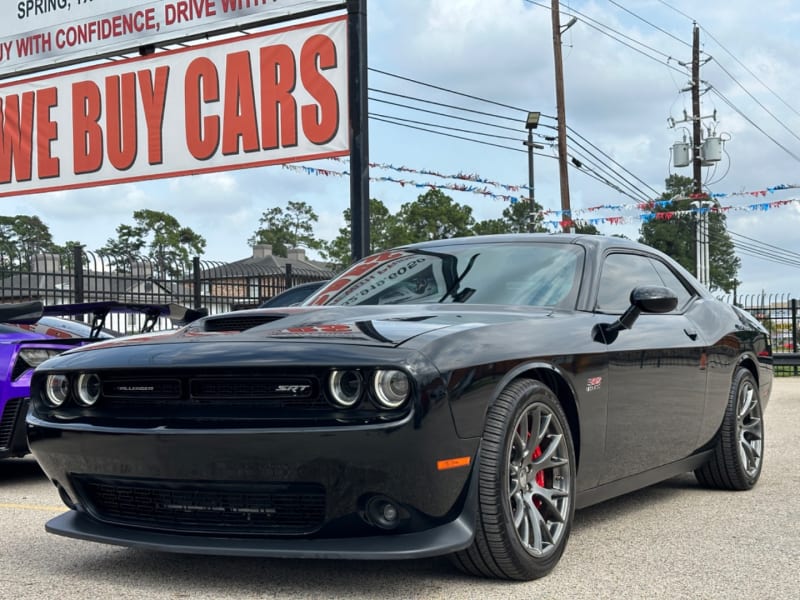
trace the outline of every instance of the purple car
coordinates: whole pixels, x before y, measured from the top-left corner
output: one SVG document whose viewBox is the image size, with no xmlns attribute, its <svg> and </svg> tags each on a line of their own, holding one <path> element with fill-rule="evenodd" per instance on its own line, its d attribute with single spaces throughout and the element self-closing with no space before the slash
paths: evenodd
<svg viewBox="0 0 800 600">
<path fill-rule="evenodd" d="M 76 346 L 120 335 L 103 327 L 106 316 L 112 312 L 133 312 L 146 314 L 146 320 L 141 332 L 151 331 L 159 317 L 168 317 L 179 326 L 204 315 L 204 311 L 191 310 L 175 304 L 163 305 L 129 304 L 114 302 L 106 302 L 45 306 L 39 301 L 25 303 L 0 305 L 0 459 L 23 456 L 29 453 L 25 422 L 28 407 L 30 380 L 34 369 L 46 360 Z M 92 314 L 92 324 L 60 317 Z"/>
</svg>

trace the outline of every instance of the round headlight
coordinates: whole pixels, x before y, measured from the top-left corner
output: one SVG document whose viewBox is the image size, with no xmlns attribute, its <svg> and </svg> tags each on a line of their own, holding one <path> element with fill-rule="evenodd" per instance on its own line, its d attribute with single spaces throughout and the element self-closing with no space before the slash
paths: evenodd
<svg viewBox="0 0 800 600">
<path fill-rule="evenodd" d="M 396 370 L 376 370 L 373 380 L 373 389 L 377 400 L 382 407 L 390 409 L 398 408 L 409 398 L 411 386 L 408 376 L 402 371 Z"/>
<path fill-rule="evenodd" d="M 364 384 L 362 376 L 358 371 L 352 370 L 336 370 L 331 372 L 329 379 L 329 386 L 331 394 L 335 402 L 340 406 L 348 408 L 354 406 L 360 399 L 363 393 Z"/>
<path fill-rule="evenodd" d="M 52 374 L 47 376 L 45 384 L 46 397 L 49 404 L 55 407 L 61 406 L 69 397 L 69 380 L 66 375 L 58 374 Z"/>
<path fill-rule="evenodd" d="M 99 375 L 92 373 L 80 375 L 77 381 L 77 399 L 78 403 L 84 406 L 91 406 L 95 404 L 100 397 L 101 387 L 101 381 Z"/>
</svg>

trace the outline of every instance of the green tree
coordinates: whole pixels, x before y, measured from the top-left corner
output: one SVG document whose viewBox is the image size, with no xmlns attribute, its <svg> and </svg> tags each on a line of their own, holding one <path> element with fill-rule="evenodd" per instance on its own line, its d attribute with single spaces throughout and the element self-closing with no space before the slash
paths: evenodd
<svg viewBox="0 0 800 600">
<path fill-rule="evenodd" d="M 473 232 L 476 235 L 489 235 L 510 233 L 508 222 L 503 219 L 489 219 L 474 223 Z"/>
<path fill-rule="evenodd" d="M 369 252 L 371 254 L 400 244 L 400 239 L 404 237 L 401 227 L 397 219 L 379 199 L 371 198 L 369 204 L 369 221 L 370 225 Z M 342 213 L 347 224 L 344 228 L 340 228 L 338 236 L 331 242 L 324 246 L 323 253 L 326 259 L 336 268 L 341 268 L 351 263 L 351 227 L 352 221 L 350 207 Z"/>
<path fill-rule="evenodd" d="M 248 241 L 251 246 L 259 244 L 271 244 L 273 255 L 285 257 L 289 254 L 287 249 L 303 247 L 316 250 L 323 249 L 324 241 L 317 239 L 314 234 L 313 224 L 318 222 L 318 216 L 308 203 L 290 201 L 285 209 L 274 207 L 262 213 L 259 223 L 259 227 Z"/>
<path fill-rule="evenodd" d="M 31 268 L 31 258 L 38 254 L 62 254 L 64 248 L 57 245 L 53 242 L 52 235 L 47 225 L 37 216 L 18 215 L 14 216 L 0 216 L 0 268 L 4 269 L 21 267 Z"/>
<path fill-rule="evenodd" d="M 574 225 L 575 234 L 596 235 L 601 235 L 601 233 L 595 225 L 585 221 L 577 221 Z"/>
<path fill-rule="evenodd" d="M 409 243 L 448 238 L 472 235 L 475 223 L 471 207 L 454 202 L 452 198 L 437 189 L 431 189 L 413 202 L 403 204 L 397 216 L 398 222 L 398 243 Z"/>
<path fill-rule="evenodd" d="M 472 231 L 477 235 L 482 235 L 508 233 L 544 232 L 548 231 L 542 224 L 543 218 L 541 214 L 542 207 L 536 202 L 533 207 L 533 229 L 530 228 L 531 220 L 531 207 L 527 201 L 520 201 L 507 205 L 502 214 L 502 218 L 486 220 L 475 223 Z"/>
<path fill-rule="evenodd" d="M 639 241 L 656 248 L 670 256 L 692 273 L 696 273 L 696 213 L 687 213 L 692 207 L 692 198 L 693 182 L 691 178 L 674 174 L 665 179 L 666 189 L 660 200 L 669 203 L 653 208 L 658 212 L 670 218 L 654 218 L 644 222 L 641 227 Z M 733 243 L 726 229 L 726 218 L 724 213 L 713 211 L 708 214 L 710 282 L 710 288 L 731 292 L 737 284 L 737 276 L 740 260 L 735 254 Z"/>
<path fill-rule="evenodd" d="M 51 232 L 46 224 L 37 216 L 18 215 L 14 216 L 0 216 L 0 252 L 5 255 L 29 257 L 36 254 L 56 252 L 60 249 L 53 241 Z"/>
<path fill-rule="evenodd" d="M 129 265 L 130 259 L 145 254 L 154 261 L 156 274 L 160 276 L 168 275 L 177 276 L 190 265 L 192 256 L 202 255 L 206 245 L 206 240 L 190 228 L 181 226 L 177 219 L 168 213 L 141 208 L 133 213 L 134 224 L 121 224 L 116 228 L 117 237 L 108 239 L 106 245 L 99 250 L 100 253 L 116 258 L 119 266 Z"/>
</svg>

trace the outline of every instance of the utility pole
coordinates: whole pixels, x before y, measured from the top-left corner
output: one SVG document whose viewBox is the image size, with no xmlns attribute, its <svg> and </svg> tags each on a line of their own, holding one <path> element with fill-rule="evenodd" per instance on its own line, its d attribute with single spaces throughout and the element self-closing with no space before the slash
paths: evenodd
<svg viewBox="0 0 800 600">
<path fill-rule="evenodd" d="M 557 117 L 558 156 L 561 202 L 561 208 L 563 216 L 563 221 L 571 220 L 570 197 L 568 175 L 567 148 L 564 91 L 563 65 L 561 43 L 561 35 L 562 31 L 560 21 L 559 0 L 551 0 L 551 8 L 553 39 L 555 70 Z M 564 227 L 564 231 L 569 231 L 569 227 Z"/>
<path fill-rule="evenodd" d="M 700 39 L 699 28 L 695 22 L 693 28 L 692 58 L 691 63 L 679 63 L 685 67 L 691 66 L 691 80 L 688 87 L 680 91 L 691 93 L 692 115 L 683 112 L 683 119 L 676 120 L 671 117 L 667 121 L 673 129 L 678 123 L 691 123 L 691 143 L 687 142 L 685 132 L 682 142 L 676 142 L 672 147 L 673 167 L 686 167 L 692 164 L 693 172 L 691 194 L 696 223 L 695 248 L 696 276 L 703 285 L 710 285 L 711 281 L 710 273 L 709 214 L 713 209 L 715 203 L 703 192 L 702 167 L 721 161 L 722 147 L 722 138 L 709 128 L 707 137 L 704 141 L 702 123 L 703 119 L 711 118 L 716 122 L 716 110 L 712 115 L 702 116 L 700 103 L 701 91 L 700 67 L 705 63 L 700 59 Z"/>
<path fill-rule="evenodd" d="M 693 26 L 691 98 L 692 96 L 692 134 L 693 192 L 697 195 L 702 195 L 702 131 L 700 97 L 700 51 L 699 28 L 695 22 Z M 710 282 L 709 218 L 708 213 L 711 203 L 698 197 L 697 201 L 691 204 L 697 207 L 696 216 L 696 275 L 702 284 L 708 286 Z"/>
<path fill-rule="evenodd" d="M 701 147 L 702 133 L 700 99 L 700 59 L 699 28 L 695 22 L 693 28 L 692 65 L 691 71 L 692 73 L 691 90 L 692 104 L 693 141 L 692 146 L 694 193 L 698 194 L 702 193 L 702 162 L 700 149 Z"/>
</svg>

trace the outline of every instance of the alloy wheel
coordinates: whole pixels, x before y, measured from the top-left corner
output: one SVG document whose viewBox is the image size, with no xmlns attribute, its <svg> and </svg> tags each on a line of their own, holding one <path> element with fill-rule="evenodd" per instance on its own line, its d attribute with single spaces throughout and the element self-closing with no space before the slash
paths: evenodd
<svg viewBox="0 0 800 600">
<path fill-rule="evenodd" d="M 763 446 L 763 424 L 761 406 L 755 389 L 749 381 L 743 383 L 739 390 L 737 405 L 736 433 L 738 441 L 739 458 L 742 466 L 748 477 L 753 477 L 759 470 L 762 458 Z"/>
<path fill-rule="evenodd" d="M 514 528 L 520 542 L 529 553 L 538 557 L 544 556 L 555 549 L 564 534 L 571 507 L 569 493 L 571 482 L 568 445 L 560 423 L 549 407 L 541 403 L 534 403 L 526 408 L 518 418 L 513 429 L 513 438 L 509 447 L 508 463 L 509 467 L 508 496 Z"/>
</svg>

